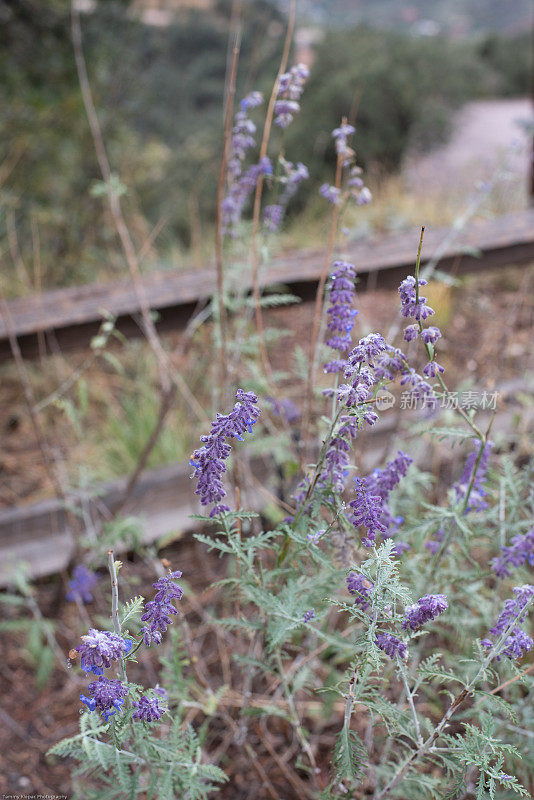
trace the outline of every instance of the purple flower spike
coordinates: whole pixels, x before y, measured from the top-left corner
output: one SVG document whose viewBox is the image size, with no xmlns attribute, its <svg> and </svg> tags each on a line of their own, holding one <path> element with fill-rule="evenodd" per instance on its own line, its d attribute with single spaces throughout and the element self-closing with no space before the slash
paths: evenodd
<svg viewBox="0 0 534 800">
<path fill-rule="evenodd" d="M 524 621 L 526 613 L 525 608 L 534 594 L 534 586 L 526 584 L 519 587 L 515 587 L 513 590 L 515 597 L 508 599 L 505 603 L 504 608 L 494 627 L 490 629 L 490 633 L 496 636 L 502 634 L 514 619 L 519 623 Z"/>
<path fill-rule="evenodd" d="M 340 189 L 327 183 L 323 183 L 319 189 L 320 195 L 329 202 L 335 205 L 339 204 L 341 199 L 341 193 Z"/>
<path fill-rule="evenodd" d="M 412 341 L 418 338 L 419 332 L 419 328 L 417 324 L 413 324 L 405 328 L 403 337 L 405 341 Z"/>
<path fill-rule="evenodd" d="M 504 578 L 511 575 L 511 570 L 526 564 L 534 566 L 534 528 L 524 535 L 518 534 L 512 538 L 510 546 L 504 546 L 501 550 L 501 555 L 493 559 L 491 563 L 493 570 L 499 578 Z"/>
<path fill-rule="evenodd" d="M 441 594 L 435 595 L 426 595 L 421 598 L 414 604 L 406 609 L 406 617 L 402 624 L 404 630 L 410 629 L 414 632 L 426 623 L 434 619 L 446 611 L 448 607 L 448 602 L 446 596 Z"/>
<path fill-rule="evenodd" d="M 295 115 L 299 112 L 300 108 L 299 102 L 304 86 L 305 82 L 309 75 L 309 70 L 304 64 L 297 64 L 291 68 L 288 72 L 280 76 L 278 87 L 278 98 L 274 106 L 275 119 L 274 120 L 275 124 L 284 129 L 291 123 Z"/>
<path fill-rule="evenodd" d="M 301 415 L 300 410 L 296 404 L 289 398 L 282 398 L 278 400 L 272 397 L 268 396 L 265 398 L 272 406 L 272 413 L 279 417 L 283 418 L 289 424 L 295 423 L 299 420 Z"/>
<path fill-rule="evenodd" d="M 513 660 L 520 658 L 534 646 L 534 642 L 519 626 L 525 619 L 528 605 L 534 595 L 534 586 L 526 584 L 513 589 L 515 597 L 509 599 L 505 602 L 503 610 L 494 626 L 489 630 L 496 641 L 513 623 L 517 623 L 506 638 L 501 652 L 496 656 L 496 660 L 500 660 L 503 655 Z M 484 639 L 481 643 L 485 648 L 490 649 L 494 646 L 494 640 Z"/>
<path fill-rule="evenodd" d="M 370 581 L 362 575 L 351 572 L 346 579 L 348 592 L 355 597 L 354 604 L 359 607 L 364 611 L 371 607 L 372 592 L 374 587 L 371 581 Z"/>
<path fill-rule="evenodd" d="M 147 722 L 159 721 L 165 712 L 165 709 L 157 698 L 150 698 L 143 694 L 138 701 L 134 701 L 132 704 L 135 709 L 133 715 L 133 719 L 141 720 Z"/>
<path fill-rule="evenodd" d="M 80 698 L 87 706 L 91 711 L 98 710 L 103 714 L 106 723 L 111 715 L 112 717 L 123 706 L 128 690 L 118 679 L 109 679 L 101 677 L 97 680 L 88 685 L 88 690 L 92 697 L 87 697 L 81 693 Z"/>
<path fill-rule="evenodd" d="M 355 133 L 355 128 L 351 125 L 344 123 L 338 128 L 334 129 L 332 135 L 335 141 L 336 152 L 341 160 L 342 165 L 344 166 L 348 165 L 354 156 L 354 152 L 348 145 L 347 138 Z"/>
<path fill-rule="evenodd" d="M 74 568 L 72 577 L 69 583 L 69 590 L 66 595 L 66 600 L 72 602 L 78 600 L 84 603 L 89 603 L 93 601 L 93 597 L 91 593 L 98 581 L 97 575 L 83 565 L 79 565 Z"/>
<path fill-rule="evenodd" d="M 306 611 L 304 615 L 303 616 L 303 622 L 306 623 L 310 621 L 314 618 L 315 618 L 315 612 L 313 608 L 307 611 Z"/>
<path fill-rule="evenodd" d="M 159 644 L 162 639 L 162 635 L 167 629 L 168 625 L 172 623 L 171 617 L 179 613 L 171 601 L 175 599 L 181 599 L 184 590 L 174 581 L 183 575 L 180 571 L 172 572 L 156 581 L 152 586 L 158 590 L 153 600 L 145 603 L 145 612 L 141 617 L 141 621 L 149 623 L 141 629 L 146 647 L 154 643 Z"/>
<path fill-rule="evenodd" d="M 352 514 L 350 519 L 355 528 L 363 524 L 367 531 L 367 536 L 362 539 L 362 545 L 369 547 L 373 547 L 377 534 L 385 533 L 386 527 L 381 519 L 382 515 L 382 501 L 380 497 L 369 492 L 365 479 L 355 478 L 356 492 L 356 498 L 348 504 L 352 510 Z"/>
<path fill-rule="evenodd" d="M 433 309 L 426 305 L 427 298 L 420 295 L 417 302 L 416 295 L 416 289 L 417 283 L 415 277 L 410 275 L 400 283 L 399 291 L 401 302 L 401 314 L 405 317 L 411 317 L 417 321 L 426 319 L 434 313 Z M 427 281 L 423 279 L 419 279 L 418 283 L 419 287 L 426 285 Z"/>
<path fill-rule="evenodd" d="M 381 633 L 376 636 L 375 642 L 376 646 L 388 655 L 393 661 L 397 656 L 402 659 L 407 658 L 408 653 L 407 644 L 392 634 L 388 633 Z"/>
<path fill-rule="evenodd" d="M 325 373 L 341 371 L 346 363 L 343 359 L 343 355 L 350 350 L 352 344 L 351 333 L 354 326 L 354 319 L 358 312 L 352 308 L 355 296 L 354 289 L 354 284 L 356 273 L 353 265 L 343 261 L 336 261 L 333 265 L 329 295 L 330 305 L 327 311 L 327 327 L 332 335 L 327 339 L 326 343 L 331 349 L 340 353 L 342 357 L 325 364 Z"/>
<path fill-rule="evenodd" d="M 284 210 L 283 206 L 280 204 L 273 204 L 265 207 L 264 214 L 264 224 L 267 229 L 275 233 L 279 228 L 283 218 Z"/>
<path fill-rule="evenodd" d="M 426 376 L 431 378 L 435 377 L 438 373 L 443 373 L 445 370 L 441 365 L 434 361 L 429 361 L 424 368 L 423 372 Z"/>
<path fill-rule="evenodd" d="M 440 329 L 434 326 L 430 326 L 421 332 L 421 338 L 425 344 L 430 344 L 434 345 L 438 338 L 441 338 L 442 335 Z"/>
<path fill-rule="evenodd" d="M 126 640 L 117 634 L 106 631 L 99 631 L 95 629 L 90 629 L 87 635 L 82 636 L 82 644 L 74 649 L 81 654 L 81 666 L 84 671 L 88 672 L 92 672 L 97 675 L 103 675 L 103 668 L 109 668 L 112 661 L 122 658 L 130 651 L 132 645 L 131 641 Z"/>
<path fill-rule="evenodd" d="M 198 482 L 195 493 L 200 496 L 200 502 L 203 506 L 211 504 L 217 504 L 210 516 L 229 511 L 228 505 L 220 505 L 220 501 L 226 496 L 226 491 L 223 486 L 222 476 L 226 469 L 225 462 L 231 451 L 231 447 L 226 440 L 232 438 L 242 441 L 244 432 L 251 432 L 260 412 L 257 406 L 258 399 L 254 393 L 239 389 L 236 394 L 238 401 L 229 415 L 217 414 L 217 418 L 212 424 L 210 434 L 200 437 L 205 446 L 194 452 L 190 462 L 194 469 L 192 476 L 197 478 Z"/>
<path fill-rule="evenodd" d="M 349 378 L 359 371 L 360 371 L 361 365 L 366 363 L 373 368 L 377 356 L 386 350 L 386 344 L 384 339 L 380 333 L 372 333 L 367 336 L 359 340 L 358 345 L 349 353 L 347 361 L 347 366 L 345 370 L 345 377 Z"/>
</svg>

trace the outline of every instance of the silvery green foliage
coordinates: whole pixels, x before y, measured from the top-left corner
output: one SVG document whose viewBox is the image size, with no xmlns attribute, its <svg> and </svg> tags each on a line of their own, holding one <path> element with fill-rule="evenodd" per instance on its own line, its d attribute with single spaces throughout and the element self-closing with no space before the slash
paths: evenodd
<svg viewBox="0 0 534 800">
<path fill-rule="evenodd" d="M 218 783 L 225 780 L 225 774 L 217 767 L 203 762 L 201 754 L 201 742 L 196 732 L 189 726 L 182 726 L 179 719 L 173 720 L 163 739 L 152 735 L 149 725 L 134 729 L 131 719 L 131 714 L 125 713 L 118 722 L 104 725 L 96 712 L 82 714 L 80 722 L 80 733 L 72 738 L 65 739 L 50 749 L 49 755 L 72 758 L 80 764 L 74 773 L 74 783 L 78 796 L 103 800 L 121 797 L 133 797 L 142 794 L 151 800 L 170 800 L 184 795 L 196 800 L 207 798 Z M 98 776 L 96 781 L 87 782 L 86 777 L 90 775 L 94 778 L 95 772 Z M 132 736 L 132 730 L 138 730 Z"/>
</svg>

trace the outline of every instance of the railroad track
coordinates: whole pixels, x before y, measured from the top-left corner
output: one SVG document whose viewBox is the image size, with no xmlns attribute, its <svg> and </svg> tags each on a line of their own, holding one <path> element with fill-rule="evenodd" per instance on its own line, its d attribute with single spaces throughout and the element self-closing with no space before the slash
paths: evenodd
<svg viewBox="0 0 534 800">
<path fill-rule="evenodd" d="M 39 503 L 0 511 L 0 587 L 8 584 L 17 564 L 26 563 L 31 578 L 39 578 L 60 572 L 66 567 L 74 550 L 74 536 L 68 525 L 68 517 L 59 500 L 51 499 Z M 199 529 L 199 523 L 190 516 L 202 512 L 194 493 L 195 484 L 190 480 L 191 466 L 179 463 L 148 471 L 142 475 L 120 516 L 139 516 L 141 524 L 143 540 L 146 544 L 156 542 L 162 543 L 177 540 Z M 534 396 L 534 379 L 510 381 L 497 388 L 499 396 L 499 412 L 492 428 L 492 435 L 511 436 L 532 442 L 531 434 L 534 429 L 534 405 L 519 404 L 517 397 Z M 70 505 L 77 509 L 84 527 L 84 534 L 90 538 L 92 533 L 121 500 L 127 481 L 127 477 L 96 487 L 89 495 L 74 491 L 69 498 Z M 243 489 L 242 507 L 262 511 L 277 492 L 274 466 L 267 458 L 253 457 L 249 462 L 251 478 Z M 398 431 L 398 416 L 384 414 L 381 420 L 359 440 L 358 452 L 362 454 L 361 468 L 365 474 L 383 461 L 386 449 Z M 437 447 L 440 463 L 452 463 L 459 456 L 451 451 L 449 442 L 439 443 L 421 436 L 418 432 L 413 440 L 415 460 L 423 466 L 436 461 L 429 448 Z M 408 431 L 423 419 L 419 413 L 402 411 L 402 427 Z M 489 419 L 489 412 L 480 412 L 488 417 L 480 420 L 483 426 Z M 428 428 L 434 424 L 430 419 Z M 390 445 L 389 452 L 395 451 Z"/>
<path fill-rule="evenodd" d="M 9 301 L 8 306 L 14 332 L 24 358 L 33 358 L 42 354 L 43 345 L 49 352 L 66 351 L 86 347 L 99 328 L 105 311 L 116 319 L 117 328 L 129 337 L 141 336 L 139 303 L 131 281 L 122 281 L 58 289 Z M 488 221 L 472 221 L 452 237 L 450 228 L 426 229 L 423 256 L 431 259 L 439 252 L 439 269 L 460 274 L 534 261 L 534 210 L 527 210 Z M 152 273 L 142 278 L 149 307 L 158 313 L 158 331 L 180 330 L 185 327 L 198 303 L 211 298 L 216 286 L 216 274 L 212 267 L 190 271 L 169 271 Z M 359 290 L 387 287 L 398 283 L 413 267 L 419 236 L 419 229 L 401 233 L 382 234 L 347 246 L 344 256 L 356 265 L 360 277 Z M 313 299 L 324 264 L 324 249 L 289 253 L 272 261 L 259 276 L 263 289 L 282 283 L 303 301 Z M 11 357 L 7 322 L 0 316 L 0 363 Z M 252 288 L 248 272 L 244 275 L 228 275 L 227 280 L 246 290 Z"/>
</svg>

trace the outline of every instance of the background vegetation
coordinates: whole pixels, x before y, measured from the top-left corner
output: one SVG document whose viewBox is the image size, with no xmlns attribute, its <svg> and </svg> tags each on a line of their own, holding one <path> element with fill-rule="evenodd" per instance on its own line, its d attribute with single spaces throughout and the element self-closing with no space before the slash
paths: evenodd
<svg viewBox="0 0 534 800">
<path fill-rule="evenodd" d="M 210 12 L 183 11 L 168 27 L 147 26 L 137 19 L 126 2 L 99 2 L 92 13 L 83 15 L 84 46 L 97 107 L 112 165 L 129 191 L 126 200 L 130 223 L 140 247 L 156 224 L 164 223 L 158 241 L 158 267 L 176 267 L 185 248 L 200 245 L 214 216 L 216 179 L 221 145 L 221 108 L 228 52 L 230 1 L 218 0 Z M 0 179 L 0 236 L 11 253 L 15 231 L 23 263 L 29 264 L 38 248 L 44 285 L 67 285 L 110 276 L 123 269 L 113 233 L 104 215 L 102 199 L 92 190 L 100 177 L 81 100 L 72 51 L 68 2 L 21 1 L 0 7 L 4 19 L 0 32 L 0 135 L 6 144 Z M 306 198 L 315 198 L 317 186 L 331 173 L 334 155 L 330 132 L 349 107 L 357 123 L 358 160 L 363 166 L 396 171 L 411 141 L 424 148 L 447 137 L 453 110 L 469 98 L 522 95 L 530 89 L 530 47 L 527 33 L 507 38 L 494 33 L 479 33 L 472 39 L 451 40 L 444 37 L 425 37 L 361 27 L 330 30 L 317 46 L 304 109 L 288 133 L 287 146 L 294 159 L 307 163 L 311 175 L 310 190 L 296 198 L 293 215 L 303 210 Z M 281 11 L 267 0 L 257 0 L 246 6 L 237 91 L 238 97 L 253 88 L 270 91 L 265 77 L 274 74 L 279 59 L 283 27 Z M 11 274 L 10 294 L 32 290 L 33 280 L 8 257 L 5 271 Z"/>
</svg>

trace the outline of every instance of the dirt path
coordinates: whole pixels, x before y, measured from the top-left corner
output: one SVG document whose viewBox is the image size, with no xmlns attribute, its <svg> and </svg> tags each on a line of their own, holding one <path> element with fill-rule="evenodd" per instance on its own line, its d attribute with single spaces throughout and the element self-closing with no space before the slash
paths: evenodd
<svg viewBox="0 0 534 800">
<path fill-rule="evenodd" d="M 471 190 L 477 181 L 488 180 L 497 168 L 507 163 L 512 181 L 521 182 L 523 198 L 526 204 L 526 189 L 531 153 L 531 138 L 521 123 L 533 120 L 532 102 L 527 98 L 476 101 L 466 104 L 456 115 L 452 135 L 448 142 L 423 156 L 414 154 L 407 157 L 403 172 L 407 184 L 412 190 L 417 189 L 421 196 L 433 195 L 453 189 L 457 193 Z"/>
</svg>

